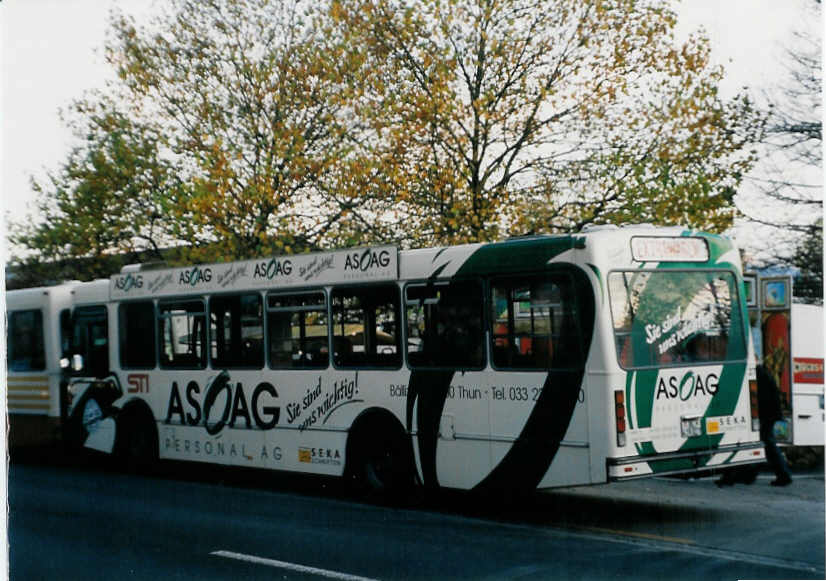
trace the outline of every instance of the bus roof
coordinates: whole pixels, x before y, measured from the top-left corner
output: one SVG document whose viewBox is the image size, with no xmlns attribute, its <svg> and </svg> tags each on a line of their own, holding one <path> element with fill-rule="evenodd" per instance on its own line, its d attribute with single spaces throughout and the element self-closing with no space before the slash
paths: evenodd
<svg viewBox="0 0 826 581">
<path fill-rule="evenodd" d="M 653 254 L 660 253 L 663 260 L 681 256 L 690 262 L 708 261 L 708 238 L 720 238 L 676 227 L 660 228 L 640 226 L 618 228 L 609 226 L 589 228 L 578 234 L 523 236 L 502 241 L 400 251 L 397 247 L 389 245 L 281 256 L 222 263 L 204 264 L 148 270 L 129 268 L 110 278 L 108 288 L 112 300 L 263 289 L 285 289 L 340 284 L 406 280 L 441 279 L 482 274 L 505 274 L 512 272 L 542 269 L 567 251 L 587 248 L 589 240 L 600 240 L 600 246 L 629 249 L 625 261 L 634 260 L 633 252 L 651 254 L 645 258 L 653 260 Z M 642 241 L 634 251 L 627 243 L 632 237 Z"/>
<path fill-rule="evenodd" d="M 9 311 L 17 309 L 47 307 L 53 304 L 58 308 L 69 303 L 69 298 L 71 290 L 78 282 L 69 282 L 57 285 L 10 290 L 6 292 L 6 309 Z"/>
</svg>

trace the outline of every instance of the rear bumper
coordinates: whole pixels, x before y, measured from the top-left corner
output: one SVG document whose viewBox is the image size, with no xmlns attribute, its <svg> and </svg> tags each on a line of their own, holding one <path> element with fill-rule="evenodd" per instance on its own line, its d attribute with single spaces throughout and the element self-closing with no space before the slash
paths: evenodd
<svg viewBox="0 0 826 581">
<path fill-rule="evenodd" d="M 684 474 L 701 475 L 705 473 L 719 472 L 730 467 L 760 463 L 766 461 L 762 441 L 752 442 L 719 447 L 709 450 L 697 450 L 620 458 L 608 458 L 607 463 L 608 481 L 621 481 L 660 475 L 675 475 Z"/>
</svg>

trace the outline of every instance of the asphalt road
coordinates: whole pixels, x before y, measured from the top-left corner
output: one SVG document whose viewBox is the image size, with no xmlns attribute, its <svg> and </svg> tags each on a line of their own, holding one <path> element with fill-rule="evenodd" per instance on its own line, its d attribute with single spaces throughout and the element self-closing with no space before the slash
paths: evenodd
<svg viewBox="0 0 826 581">
<path fill-rule="evenodd" d="M 351 497 L 333 480 L 213 468 L 187 464 L 163 464 L 160 473 L 152 476 L 131 475 L 87 461 L 79 465 L 74 462 L 12 462 L 9 472 L 9 562 L 11 579 L 352 579 L 701 579 L 824 579 L 824 485 L 822 473 L 800 474 L 790 488 L 770 488 L 766 474 L 753 485 L 718 489 L 711 480 L 654 479 L 543 493 L 507 501 L 448 492 L 434 496 L 420 496 L 400 506 L 375 505 Z"/>
</svg>

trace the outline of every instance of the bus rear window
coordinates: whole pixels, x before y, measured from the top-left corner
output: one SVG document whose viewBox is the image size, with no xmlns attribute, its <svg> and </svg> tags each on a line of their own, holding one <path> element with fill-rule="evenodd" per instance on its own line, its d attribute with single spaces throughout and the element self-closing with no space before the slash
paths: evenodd
<svg viewBox="0 0 826 581">
<path fill-rule="evenodd" d="M 40 310 L 11 311 L 8 316 L 7 347 L 8 367 L 9 371 L 41 371 L 46 368 L 45 359 L 45 349 L 43 329 L 43 316 Z"/>
<path fill-rule="evenodd" d="M 746 359 L 746 346 L 735 276 L 728 272 L 659 270 L 614 272 L 609 275 L 608 282 L 617 355 L 620 365 L 625 368 L 655 367 L 741 360 Z"/>
</svg>

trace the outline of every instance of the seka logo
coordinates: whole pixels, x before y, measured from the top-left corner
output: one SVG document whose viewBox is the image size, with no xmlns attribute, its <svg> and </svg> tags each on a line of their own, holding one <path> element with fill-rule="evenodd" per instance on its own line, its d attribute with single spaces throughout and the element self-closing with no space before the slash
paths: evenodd
<svg viewBox="0 0 826 581">
<path fill-rule="evenodd" d="M 390 253 L 386 250 L 377 251 L 369 248 L 361 252 L 347 254 L 344 267 L 344 271 L 356 271 L 365 272 L 372 269 L 381 268 L 386 268 L 390 262 Z"/>
</svg>

